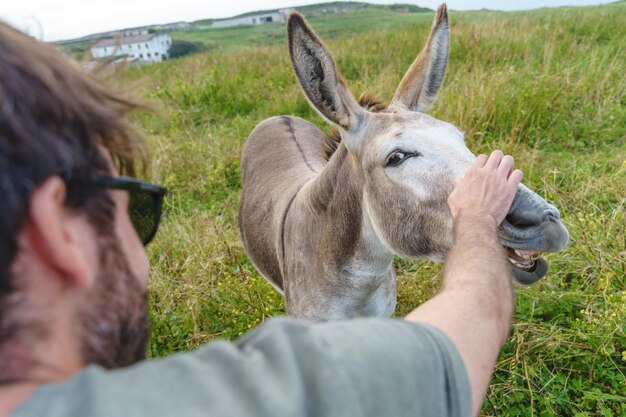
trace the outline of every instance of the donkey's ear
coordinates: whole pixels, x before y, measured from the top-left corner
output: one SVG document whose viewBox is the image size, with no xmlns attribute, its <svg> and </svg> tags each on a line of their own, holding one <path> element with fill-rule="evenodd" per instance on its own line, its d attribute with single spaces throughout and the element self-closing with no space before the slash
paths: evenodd
<svg viewBox="0 0 626 417">
<path fill-rule="evenodd" d="M 288 29 L 289 47 L 292 64 L 299 82 L 306 96 L 313 106 L 320 114 L 331 122 L 348 131 L 356 127 L 358 123 L 359 116 L 365 112 L 358 104 L 343 82 L 332 58 L 319 39 L 308 25 L 303 16 L 298 13 L 291 13 L 288 19 Z"/>
<path fill-rule="evenodd" d="M 433 105 L 444 77 L 447 65 L 449 45 L 449 29 L 446 3 L 439 6 L 429 38 L 424 48 L 412 64 L 402 80 L 395 94 L 391 104 L 404 107 L 412 111 L 427 112 Z"/>
</svg>

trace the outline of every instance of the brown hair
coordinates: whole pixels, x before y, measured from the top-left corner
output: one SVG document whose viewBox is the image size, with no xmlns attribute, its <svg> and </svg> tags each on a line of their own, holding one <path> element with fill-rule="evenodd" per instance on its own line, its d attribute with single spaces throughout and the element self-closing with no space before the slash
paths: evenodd
<svg viewBox="0 0 626 417">
<path fill-rule="evenodd" d="M 127 118 L 127 114 L 139 106 L 117 96 L 83 72 L 54 47 L 40 42 L 0 22 L 0 333 L 4 314 L 1 301 L 12 289 L 10 270 L 17 251 L 16 236 L 23 224 L 31 193 L 49 177 L 59 175 L 69 184 L 72 178 L 110 172 L 103 148 L 109 151 L 120 173 L 124 175 L 134 175 L 137 170 L 145 168 L 147 156 L 144 141 Z M 68 187 L 67 205 L 85 212 L 98 191 L 78 190 Z"/>
</svg>

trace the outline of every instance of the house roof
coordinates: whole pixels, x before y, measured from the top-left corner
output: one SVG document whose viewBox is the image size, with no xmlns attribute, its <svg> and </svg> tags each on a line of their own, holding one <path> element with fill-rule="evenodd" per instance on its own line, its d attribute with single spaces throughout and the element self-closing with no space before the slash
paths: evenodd
<svg viewBox="0 0 626 417">
<path fill-rule="evenodd" d="M 125 36 L 113 38 L 101 39 L 92 45 L 91 48 L 99 48 L 111 46 L 116 46 L 146 42 L 150 40 L 159 33 L 150 33 L 150 34 L 130 36 Z"/>
</svg>

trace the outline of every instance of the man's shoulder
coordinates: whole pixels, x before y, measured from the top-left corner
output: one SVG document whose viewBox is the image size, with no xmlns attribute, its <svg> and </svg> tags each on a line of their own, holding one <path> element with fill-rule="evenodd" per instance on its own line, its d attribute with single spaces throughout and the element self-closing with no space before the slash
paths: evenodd
<svg viewBox="0 0 626 417">
<path fill-rule="evenodd" d="M 462 363 L 451 342 L 440 332 L 431 326 L 411 323 L 401 320 L 364 319 L 320 324 L 312 324 L 289 318 L 273 319 L 234 342 L 217 341 L 190 352 L 142 362 L 127 368 L 110 371 L 91 365 L 67 382 L 42 387 L 16 412 L 15 417 L 32 416 L 73 416 L 150 415 L 155 417 L 170 415 L 200 416 L 205 414 L 259 416 L 299 415 L 312 410 L 315 415 L 337 416 L 352 415 L 407 415 L 411 412 L 429 410 L 424 416 L 446 416 L 445 409 L 451 401 L 460 407 L 469 402 L 469 387 Z"/>
</svg>

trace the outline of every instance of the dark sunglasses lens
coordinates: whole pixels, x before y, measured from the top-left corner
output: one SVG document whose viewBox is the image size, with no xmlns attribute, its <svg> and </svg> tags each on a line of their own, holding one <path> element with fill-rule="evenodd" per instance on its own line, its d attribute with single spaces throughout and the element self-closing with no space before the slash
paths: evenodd
<svg viewBox="0 0 626 417">
<path fill-rule="evenodd" d="M 145 192 L 130 192 L 129 211 L 129 215 L 132 223 L 139 237 L 145 245 L 151 241 L 155 234 L 158 223 L 158 203 L 154 197 L 149 193 Z"/>
</svg>

